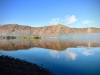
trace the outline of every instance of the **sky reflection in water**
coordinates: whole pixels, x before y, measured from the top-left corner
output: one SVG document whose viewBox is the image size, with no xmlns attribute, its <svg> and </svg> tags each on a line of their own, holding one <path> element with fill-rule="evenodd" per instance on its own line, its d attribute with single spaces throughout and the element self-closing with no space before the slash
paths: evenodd
<svg viewBox="0 0 100 75">
<path fill-rule="evenodd" d="M 79 55 L 78 54 L 85 56 L 89 56 L 94 55 L 98 52 L 100 52 L 100 47 L 92 48 L 93 47 L 90 48 L 86 47 L 88 48 L 84 47 L 82 48 L 69 48 L 64 51 L 60 52 L 55 50 L 56 51 L 51 50 L 53 51 L 50 51 L 50 55 L 54 58 L 59 58 L 63 56 L 65 56 L 66 60 L 71 60 L 75 61 Z"/>
</svg>

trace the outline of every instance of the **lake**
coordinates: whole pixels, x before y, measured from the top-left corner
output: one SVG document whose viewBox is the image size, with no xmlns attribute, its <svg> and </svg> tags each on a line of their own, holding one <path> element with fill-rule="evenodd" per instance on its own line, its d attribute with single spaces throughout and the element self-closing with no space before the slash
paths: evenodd
<svg viewBox="0 0 100 75">
<path fill-rule="evenodd" d="M 17 58 L 21 58 L 19 59 L 30 61 L 30 62 L 38 64 L 38 65 L 48 69 L 52 71 L 54 74 L 55 75 L 100 75 L 100 40 L 99 40 L 100 38 L 92 38 L 92 40 L 90 36 L 90 38 L 76 38 L 64 39 L 58 38 L 46 39 L 28 40 L 16 40 L 18 39 L 12 40 L 0 40 L 0 55 L 6 55 L 11 56 Z"/>
</svg>

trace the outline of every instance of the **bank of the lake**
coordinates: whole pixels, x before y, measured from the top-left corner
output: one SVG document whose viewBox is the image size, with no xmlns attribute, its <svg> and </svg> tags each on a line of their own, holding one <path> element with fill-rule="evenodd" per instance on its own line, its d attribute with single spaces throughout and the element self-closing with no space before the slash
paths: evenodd
<svg viewBox="0 0 100 75">
<path fill-rule="evenodd" d="M 51 71 L 47 69 L 42 67 L 43 66 L 39 66 L 37 65 L 24 60 L 21 60 L 17 58 L 16 59 L 12 57 L 2 55 L 1 57 L 0 55 L 0 75 L 53 75 Z"/>
</svg>

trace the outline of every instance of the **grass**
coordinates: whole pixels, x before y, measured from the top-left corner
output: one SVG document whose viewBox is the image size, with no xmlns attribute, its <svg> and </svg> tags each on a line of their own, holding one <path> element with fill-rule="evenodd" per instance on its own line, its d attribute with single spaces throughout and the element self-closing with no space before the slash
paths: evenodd
<svg viewBox="0 0 100 75">
<path fill-rule="evenodd" d="M 40 39 L 41 37 L 29 35 L 25 36 L 19 36 L 19 39 L 24 40 L 31 40 L 36 39 Z M 12 39 L 16 39 L 18 37 L 14 36 L 0 36 L 0 39 L 8 39 L 6 40 Z"/>
<path fill-rule="evenodd" d="M 19 38 L 22 40 L 29 40 L 40 39 L 42 37 L 34 36 L 20 36 Z"/>
<path fill-rule="evenodd" d="M 5 39 L 16 39 L 16 36 L 0 36 L 0 38 Z"/>
</svg>

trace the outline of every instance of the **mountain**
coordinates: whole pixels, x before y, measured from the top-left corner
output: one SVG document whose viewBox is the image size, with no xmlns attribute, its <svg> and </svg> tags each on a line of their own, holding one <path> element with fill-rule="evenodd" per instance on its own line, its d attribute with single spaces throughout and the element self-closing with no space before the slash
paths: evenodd
<svg viewBox="0 0 100 75">
<path fill-rule="evenodd" d="M 25 34 L 29 34 L 30 32 L 31 27 L 27 26 L 24 26 L 16 24 L 8 24 L 0 26 L 0 35 L 12 35 Z"/>
<path fill-rule="evenodd" d="M 4 25 L 0 25 L 0 35 L 31 35 L 46 36 L 54 36 L 62 34 L 75 33 L 100 33 L 100 28 L 96 28 L 92 27 L 88 28 L 70 28 L 61 24 L 49 26 L 39 27 L 34 27 L 26 26 L 15 24 L 8 24 Z"/>
</svg>

